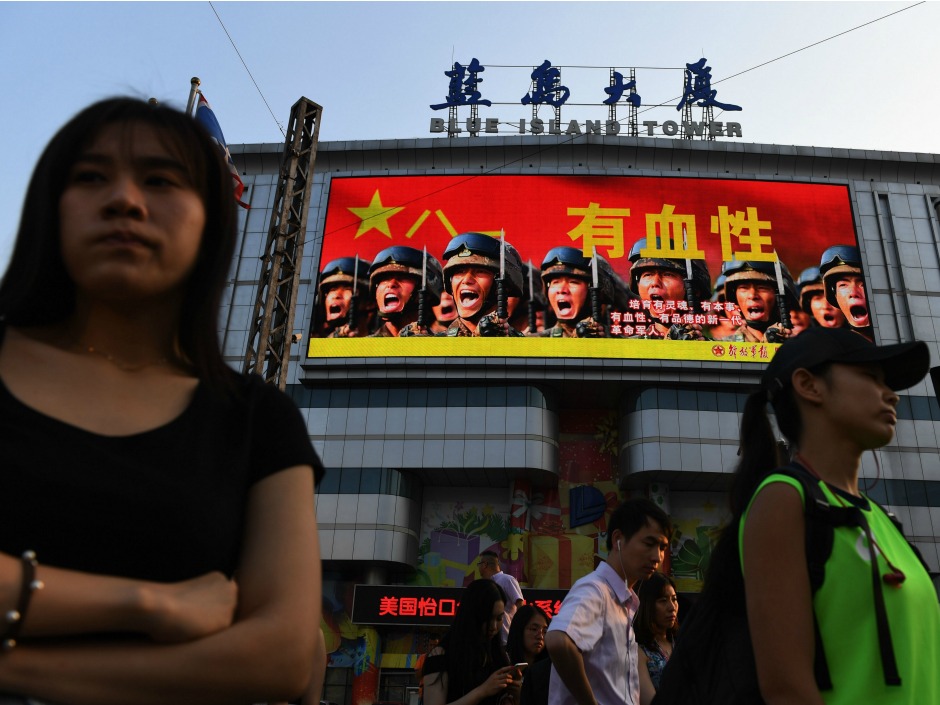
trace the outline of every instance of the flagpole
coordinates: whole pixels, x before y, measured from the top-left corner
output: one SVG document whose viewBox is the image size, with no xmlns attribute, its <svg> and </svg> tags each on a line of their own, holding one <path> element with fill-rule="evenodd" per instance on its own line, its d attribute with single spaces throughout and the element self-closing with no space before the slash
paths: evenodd
<svg viewBox="0 0 940 705">
<path fill-rule="evenodd" d="M 194 76 L 191 80 L 191 89 L 188 100 L 186 112 L 188 115 L 192 115 L 196 100 L 196 96 L 199 91 L 199 87 L 201 83 L 200 79 Z"/>
</svg>

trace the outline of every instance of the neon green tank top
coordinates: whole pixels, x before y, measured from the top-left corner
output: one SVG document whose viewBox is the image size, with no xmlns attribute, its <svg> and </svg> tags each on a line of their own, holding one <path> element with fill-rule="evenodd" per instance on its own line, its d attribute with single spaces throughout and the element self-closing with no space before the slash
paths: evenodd
<svg viewBox="0 0 940 705">
<path fill-rule="evenodd" d="M 909 704 L 913 705 L 940 704 L 940 604 L 929 576 L 903 536 L 879 507 L 866 499 L 861 503 L 877 546 L 907 578 L 898 588 L 883 583 L 883 592 L 895 656 L 902 682 L 901 686 L 887 686 L 884 681 L 876 625 L 869 550 L 864 532 L 858 527 L 838 527 L 834 530 L 833 551 L 827 562 L 824 582 L 812 598 L 834 688 L 821 693 L 827 705 Z M 755 493 L 755 497 L 767 484 L 782 481 L 796 488 L 805 502 L 799 481 L 784 475 L 774 474 L 765 479 Z M 820 486 L 831 506 L 846 506 L 850 500 L 837 496 L 821 481 Z M 743 529 L 747 516 L 746 510 L 739 525 L 739 552 L 743 558 Z M 880 551 L 877 558 L 881 575 L 891 570 Z"/>
</svg>

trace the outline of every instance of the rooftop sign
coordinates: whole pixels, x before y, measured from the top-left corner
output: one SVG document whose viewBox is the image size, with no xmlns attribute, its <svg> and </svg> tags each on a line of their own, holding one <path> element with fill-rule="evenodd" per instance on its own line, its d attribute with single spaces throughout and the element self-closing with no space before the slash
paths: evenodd
<svg viewBox="0 0 940 705">
<path fill-rule="evenodd" d="M 431 117 L 430 133 L 446 133 L 452 137 L 460 134 L 499 133 L 501 126 L 508 125 L 520 134 L 563 134 L 567 135 L 594 134 L 644 136 L 659 134 L 689 138 L 742 137 L 741 123 L 714 120 L 714 107 L 727 112 L 742 111 L 740 106 L 717 100 L 717 90 L 712 87 L 711 68 L 704 57 L 695 62 L 684 64 L 682 93 L 674 109 L 681 113 L 678 120 L 638 120 L 638 109 L 673 107 L 661 104 L 645 105 L 638 90 L 637 68 L 618 70 L 614 67 L 607 69 L 607 85 L 598 79 L 595 90 L 587 99 L 596 98 L 598 103 L 574 103 L 580 106 L 608 106 L 608 119 L 562 120 L 561 111 L 572 96 L 572 90 L 562 82 L 562 70 L 546 59 L 530 73 L 529 90 L 517 100 L 518 104 L 532 107 L 532 117 L 505 122 L 498 117 L 479 117 L 479 106 L 492 107 L 495 102 L 483 96 L 481 75 L 487 68 L 475 57 L 466 65 L 455 62 L 450 70 L 443 72 L 449 79 L 448 91 L 443 102 L 429 105 L 433 111 L 448 110 L 448 117 Z M 553 110 L 553 119 L 544 120 L 537 115 L 541 106 L 547 106 Z M 469 108 L 470 116 L 461 121 L 457 111 L 462 108 Z M 618 106 L 627 110 L 627 116 L 621 119 L 617 117 Z M 693 106 L 701 109 L 700 120 L 693 119 Z M 496 105 L 512 105 L 517 103 L 497 101 Z"/>
</svg>

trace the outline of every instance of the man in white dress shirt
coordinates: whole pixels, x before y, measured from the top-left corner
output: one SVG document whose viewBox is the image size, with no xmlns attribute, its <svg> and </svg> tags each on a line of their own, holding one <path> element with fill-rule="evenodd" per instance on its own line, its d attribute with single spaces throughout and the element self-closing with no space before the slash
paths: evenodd
<svg viewBox="0 0 940 705">
<path fill-rule="evenodd" d="M 673 528 L 667 514 L 650 500 L 639 498 L 625 501 L 609 517 L 607 541 L 608 557 L 595 571 L 575 582 L 549 626 L 545 641 L 553 663 L 549 691 L 549 705 L 640 705 L 637 644 L 632 626 L 639 602 L 633 589 L 638 581 L 649 577 L 661 565 Z"/>
</svg>

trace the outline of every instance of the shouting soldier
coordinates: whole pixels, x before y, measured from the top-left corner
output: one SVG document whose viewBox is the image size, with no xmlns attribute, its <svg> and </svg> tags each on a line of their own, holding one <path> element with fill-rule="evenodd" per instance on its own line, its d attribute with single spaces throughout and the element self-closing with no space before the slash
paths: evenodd
<svg viewBox="0 0 940 705">
<path fill-rule="evenodd" d="M 508 296 L 522 296 L 522 275 L 519 258 L 509 253 L 510 245 L 502 240 L 477 232 L 467 232 L 453 238 L 443 253 L 445 264 L 443 268 L 445 290 L 454 298 L 458 318 L 440 336 L 472 337 L 485 336 L 522 337 L 522 333 L 511 327 L 508 322 Z"/>
</svg>

